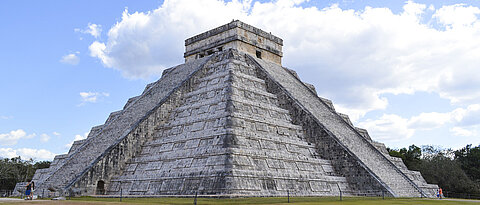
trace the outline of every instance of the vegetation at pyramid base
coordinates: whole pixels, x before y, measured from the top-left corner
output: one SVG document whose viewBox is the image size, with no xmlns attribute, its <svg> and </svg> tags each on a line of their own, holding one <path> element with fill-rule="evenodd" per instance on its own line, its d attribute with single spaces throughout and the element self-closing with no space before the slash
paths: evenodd
<svg viewBox="0 0 480 205">
<path fill-rule="evenodd" d="M 22 160 L 21 157 L 16 157 L 10 159 L 8 158 L 0 159 L 0 190 L 13 190 L 17 182 L 22 182 L 27 181 L 32 179 L 35 172 L 38 169 L 49 168 L 51 161 L 40 161 L 36 162 L 32 159 L 26 160 Z"/>
<path fill-rule="evenodd" d="M 422 146 L 422 148 L 412 145 L 407 148 L 397 149 L 388 149 L 390 155 L 396 157 L 400 157 L 408 169 L 420 171 L 425 180 L 429 183 L 436 184 L 453 197 L 466 197 L 466 192 L 480 198 L 480 146 L 473 147 L 470 145 L 455 151 L 448 149 L 443 149 L 432 146 Z"/>
<path fill-rule="evenodd" d="M 465 147 L 454 152 L 455 156 L 455 160 L 459 162 L 462 168 L 469 177 L 474 181 L 478 183 L 480 183 L 480 145 L 472 148 L 471 144 Z"/>
</svg>

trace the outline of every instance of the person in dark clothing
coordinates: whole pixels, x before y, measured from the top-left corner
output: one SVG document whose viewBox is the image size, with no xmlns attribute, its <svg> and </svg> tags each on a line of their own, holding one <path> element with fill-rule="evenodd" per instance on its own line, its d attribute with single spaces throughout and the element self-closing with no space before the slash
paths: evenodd
<svg viewBox="0 0 480 205">
<path fill-rule="evenodd" d="M 32 190 L 32 183 L 33 182 L 29 181 L 26 186 L 25 196 L 25 200 L 29 200 L 31 196 L 32 192 L 31 194 Z"/>
</svg>

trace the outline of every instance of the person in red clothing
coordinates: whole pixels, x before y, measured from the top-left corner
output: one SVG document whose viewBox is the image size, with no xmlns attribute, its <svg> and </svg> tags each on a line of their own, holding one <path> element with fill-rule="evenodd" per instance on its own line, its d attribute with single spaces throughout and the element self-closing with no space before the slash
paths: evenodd
<svg viewBox="0 0 480 205">
<path fill-rule="evenodd" d="M 442 199 L 443 193 L 442 188 L 439 188 L 439 198 Z"/>
</svg>

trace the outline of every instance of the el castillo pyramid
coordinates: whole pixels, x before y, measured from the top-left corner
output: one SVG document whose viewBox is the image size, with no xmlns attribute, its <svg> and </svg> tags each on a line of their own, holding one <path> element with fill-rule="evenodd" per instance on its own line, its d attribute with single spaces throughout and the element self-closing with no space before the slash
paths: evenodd
<svg viewBox="0 0 480 205">
<path fill-rule="evenodd" d="M 159 80 L 146 86 L 142 94 L 129 99 L 122 110 L 111 113 L 104 125 L 93 127 L 86 139 L 74 142 L 68 154 L 56 156 L 50 168 L 37 170 L 33 179 L 37 184 L 36 194 L 89 195 L 159 196 L 164 195 L 191 196 L 195 194 L 224 197 L 253 196 L 284 196 L 288 194 L 299 196 L 328 196 L 339 195 L 340 191 L 345 195 L 383 195 L 397 197 L 431 197 L 438 187 L 427 183 L 418 171 L 409 171 L 400 158 L 390 157 L 384 144 L 373 141 L 365 129 L 354 127 L 347 115 L 336 112 L 331 101 L 318 96 L 313 86 L 301 81 L 295 71 L 281 66 L 283 42 L 280 38 L 240 21 L 233 21 L 227 24 L 192 37 L 186 40 L 185 63 L 165 70 Z"/>
</svg>

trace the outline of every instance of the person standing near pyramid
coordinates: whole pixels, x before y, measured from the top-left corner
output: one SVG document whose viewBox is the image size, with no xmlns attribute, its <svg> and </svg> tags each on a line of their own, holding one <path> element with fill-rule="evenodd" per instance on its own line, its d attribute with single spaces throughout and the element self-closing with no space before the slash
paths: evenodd
<svg viewBox="0 0 480 205">
<path fill-rule="evenodd" d="M 29 181 L 27 185 L 26 186 L 25 196 L 25 200 L 33 199 L 32 194 L 32 189 L 34 185 L 33 186 L 33 181 Z"/>
</svg>

